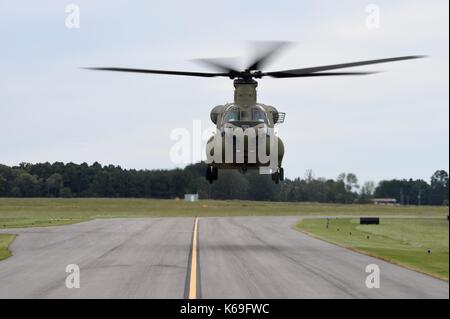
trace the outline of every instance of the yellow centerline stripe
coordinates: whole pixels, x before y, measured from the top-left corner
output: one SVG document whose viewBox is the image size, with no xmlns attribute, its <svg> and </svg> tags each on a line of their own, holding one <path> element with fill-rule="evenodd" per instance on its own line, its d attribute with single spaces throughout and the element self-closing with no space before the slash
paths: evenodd
<svg viewBox="0 0 450 319">
<path fill-rule="evenodd" d="M 198 217 L 196 217 L 194 223 L 194 230 L 192 246 L 191 263 L 190 283 L 189 290 L 189 299 L 196 299 L 197 295 L 197 249 L 198 227 Z"/>
</svg>

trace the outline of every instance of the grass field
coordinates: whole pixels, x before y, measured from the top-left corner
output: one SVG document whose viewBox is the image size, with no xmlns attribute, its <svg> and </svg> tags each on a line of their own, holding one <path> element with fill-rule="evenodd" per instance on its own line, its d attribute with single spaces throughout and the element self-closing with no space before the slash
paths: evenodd
<svg viewBox="0 0 450 319">
<path fill-rule="evenodd" d="M 0 234 L 0 261 L 7 258 L 11 255 L 10 251 L 8 249 L 9 245 L 11 244 L 15 237 L 15 235 L 7 234 Z"/>
<path fill-rule="evenodd" d="M 182 200 L 126 199 L 54 199 L 42 198 L 36 199 L 6 198 L 0 198 L 0 228 L 60 225 L 98 218 L 133 217 L 225 216 L 277 215 L 282 216 L 294 215 L 311 216 L 356 216 L 361 215 L 394 216 L 414 216 L 431 217 L 446 216 L 448 212 L 448 207 L 412 206 L 345 205 L 306 203 L 286 203 L 268 202 L 201 200 L 197 202 L 186 202 Z"/>
<path fill-rule="evenodd" d="M 359 219 L 331 219 L 328 228 L 326 228 L 327 221 L 323 219 L 304 219 L 296 226 L 301 230 L 321 239 L 377 257 L 409 268 L 427 273 L 442 279 L 448 280 L 449 268 L 449 225 L 446 219 L 386 219 L 381 219 L 380 225 L 359 225 Z M 431 249 L 431 254 L 428 254 L 428 249 Z"/>
</svg>

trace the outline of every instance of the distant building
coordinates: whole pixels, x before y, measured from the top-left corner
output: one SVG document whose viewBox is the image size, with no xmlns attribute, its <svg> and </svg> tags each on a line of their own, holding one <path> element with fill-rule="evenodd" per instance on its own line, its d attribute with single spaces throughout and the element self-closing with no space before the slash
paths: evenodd
<svg viewBox="0 0 450 319">
<path fill-rule="evenodd" d="M 185 200 L 186 201 L 191 202 L 198 201 L 199 199 L 199 198 L 198 194 L 185 194 L 184 198 Z"/>
<path fill-rule="evenodd" d="M 397 200 L 394 198 L 375 198 L 373 199 L 372 200 L 373 204 L 378 205 L 397 205 Z"/>
</svg>

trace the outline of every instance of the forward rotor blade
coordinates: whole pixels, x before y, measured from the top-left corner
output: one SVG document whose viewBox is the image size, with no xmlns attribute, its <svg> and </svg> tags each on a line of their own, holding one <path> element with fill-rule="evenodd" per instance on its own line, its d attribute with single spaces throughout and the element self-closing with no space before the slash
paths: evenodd
<svg viewBox="0 0 450 319">
<path fill-rule="evenodd" d="M 192 60 L 192 61 L 203 64 L 204 65 L 215 68 L 217 70 L 224 72 L 230 72 L 237 73 L 239 72 L 235 66 L 232 65 L 236 62 L 237 58 L 209 58 L 205 59 L 196 59 Z"/>
<path fill-rule="evenodd" d="M 322 72 L 303 74 L 297 74 L 282 72 L 270 72 L 270 74 L 266 73 L 261 75 L 263 76 L 267 75 L 276 78 L 288 78 L 307 77 L 311 77 L 330 76 L 336 76 L 357 75 L 368 75 L 378 73 L 380 72 Z"/>
<path fill-rule="evenodd" d="M 159 70 L 143 69 L 122 68 L 110 67 L 89 67 L 84 69 L 92 70 L 105 71 L 127 72 L 138 73 L 155 74 L 178 75 L 186 76 L 209 77 L 216 77 L 220 76 L 229 77 L 229 73 L 212 73 L 198 72 L 176 71 Z"/>
<path fill-rule="evenodd" d="M 408 56 L 398 57 L 383 59 L 363 61 L 331 65 L 314 67 L 297 69 L 287 70 L 272 72 L 266 72 L 262 74 L 265 75 L 277 77 L 276 75 L 282 74 L 284 75 L 288 74 L 297 75 L 301 75 L 324 71 L 345 68 L 354 67 L 366 65 L 384 63 L 405 60 L 423 58 L 427 56 L 419 55 L 417 56 Z"/>
<path fill-rule="evenodd" d="M 259 51 L 261 50 L 264 52 L 257 55 L 249 65 L 247 69 L 252 71 L 255 70 L 261 70 L 272 58 L 284 48 L 291 44 L 290 42 L 278 41 L 270 41 L 268 42 L 254 42 L 252 43 L 258 47 L 254 48 Z"/>
</svg>

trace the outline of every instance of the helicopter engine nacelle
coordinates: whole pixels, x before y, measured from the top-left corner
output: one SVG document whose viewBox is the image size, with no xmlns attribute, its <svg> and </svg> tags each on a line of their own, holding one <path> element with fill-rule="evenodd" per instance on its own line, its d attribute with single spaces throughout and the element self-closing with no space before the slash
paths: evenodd
<svg viewBox="0 0 450 319">
<path fill-rule="evenodd" d="M 217 124 L 218 118 L 221 113 L 223 113 L 224 109 L 225 109 L 225 105 L 218 105 L 213 108 L 210 113 L 210 117 L 211 121 L 215 124 Z"/>
<path fill-rule="evenodd" d="M 273 124 L 273 125 L 278 124 L 280 124 L 284 122 L 285 114 L 286 113 L 280 112 L 274 107 L 269 105 L 261 104 L 261 105 L 267 113 L 269 117 Z"/>
</svg>

